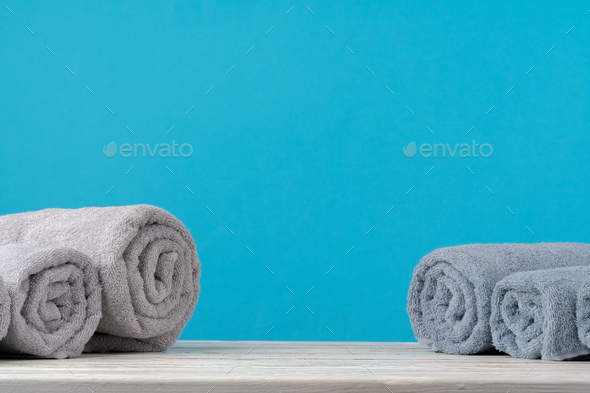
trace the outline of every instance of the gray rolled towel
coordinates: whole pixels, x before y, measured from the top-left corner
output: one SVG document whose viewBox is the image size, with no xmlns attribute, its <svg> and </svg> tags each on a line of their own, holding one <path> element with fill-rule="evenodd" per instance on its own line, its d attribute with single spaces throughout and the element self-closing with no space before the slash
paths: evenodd
<svg viewBox="0 0 590 393">
<path fill-rule="evenodd" d="M 493 349 L 492 337 L 489 324 L 491 312 L 491 297 L 495 284 L 503 278 L 515 272 L 553 268 L 567 266 L 578 266 L 590 264 L 590 245 L 579 243 L 542 243 L 538 244 L 474 244 L 437 249 L 425 256 L 416 267 L 411 281 L 408 296 L 408 312 L 414 333 L 419 342 L 429 345 L 432 349 L 454 354 L 473 354 Z"/>
<path fill-rule="evenodd" d="M 490 321 L 493 342 L 496 348 L 515 357 L 532 359 L 539 358 L 546 360 L 562 360 L 584 355 L 590 354 L 590 349 L 579 340 L 576 312 L 578 290 L 590 282 L 590 266 L 521 272 L 512 274 L 498 282 L 495 287 L 491 300 L 492 310 Z"/>
<path fill-rule="evenodd" d="M 199 293 L 200 264 L 197 256 L 195 243 L 189 232 L 181 222 L 165 210 L 150 205 L 135 205 L 119 207 L 101 207 L 74 209 L 47 209 L 39 211 L 0 216 L 0 243 L 16 242 L 44 246 L 68 246 L 88 254 L 98 267 L 103 287 L 103 316 L 95 334 L 86 346 L 85 351 L 94 352 L 121 351 L 162 351 L 173 344 L 192 315 Z"/>
<path fill-rule="evenodd" d="M 44 357 L 63 358 L 79 356 L 98 325 L 101 317 L 101 288 L 97 271 L 88 256 L 74 249 L 62 247 L 48 248 L 41 248 L 20 244 L 0 245 L 0 273 L 10 297 L 10 322 L 6 335 L 0 342 L 0 352 L 21 353 Z"/>
<path fill-rule="evenodd" d="M 11 317 L 10 302 L 10 298 L 2 277 L 0 275 L 0 340 L 5 337 L 9 326 Z"/>
<path fill-rule="evenodd" d="M 578 331 L 578 336 L 582 343 L 588 347 L 590 347 L 590 272 L 586 272 L 584 276 L 579 280 L 583 280 L 579 284 L 577 292 L 576 315 Z"/>
</svg>

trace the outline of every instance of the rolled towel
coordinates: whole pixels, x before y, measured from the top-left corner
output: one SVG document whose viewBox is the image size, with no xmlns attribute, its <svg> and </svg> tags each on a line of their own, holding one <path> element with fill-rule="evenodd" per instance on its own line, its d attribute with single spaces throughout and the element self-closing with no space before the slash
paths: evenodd
<svg viewBox="0 0 590 393">
<path fill-rule="evenodd" d="M 0 277 L 0 340 L 5 337 L 10 323 L 11 317 L 10 302 L 10 298 L 7 289 L 1 276 Z"/>
<path fill-rule="evenodd" d="M 582 343 L 588 347 L 590 347 L 590 272 L 586 272 L 579 280 L 581 280 L 577 292 L 576 315 L 578 331 L 578 336 Z"/>
<path fill-rule="evenodd" d="M 0 352 L 21 353 L 44 357 L 63 358 L 79 356 L 98 325 L 101 317 L 101 289 L 97 270 L 92 264 L 88 256 L 71 248 L 59 247 L 48 249 L 19 244 L 0 245 L 0 275 L 4 281 L 10 298 L 10 323 L 6 335 L 0 342 Z"/>
<path fill-rule="evenodd" d="M 95 262 L 99 270 L 103 288 L 103 316 L 95 333 L 84 350 L 91 352 L 124 351 L 162 351 L 174 343 L 191 316 L 199 295 L 200 266 L 194 241 L 185 226 L 171 214 L 157 207 L 146 205 L 133 206 L 71 209 L 51 209 L 10 215 L 0 216 L 0 243 L 15 242 L 46 246 L 60 245 L 72 247 L 88 254 Z"/>
<path fill-rule="evenodd" d="M 499 350 L 519 358 L 541 358 L 545 360 L 562 360 L 584 355 L 590 354 L 590 349 L 579 340 L 576 313 L 577 296 L 579 288 L 590 283 L 590 266 L 552 269 L 514 273 L 503 279 L 496 284 L 491 300 L 492 310 L 490 322 L 494 345 Z"/>
<path fill-rule="evenodd" d="M 510 274 L 520 271 L 535 270 L 569 266 L 590 265 L 590 245 L 579 243 L 541 243 L 539 244 L 475 244 L 437 249 L 425 256 L 415 268 L 408 295 L 408 312 L 414 333 L 419 342 L 429 345 L 433 350 L 454 354 L 473 354 L 493 349 L 492 337 L 489 324 L 491 312 L 491 294 L 496 283 Z"/>
</svg>

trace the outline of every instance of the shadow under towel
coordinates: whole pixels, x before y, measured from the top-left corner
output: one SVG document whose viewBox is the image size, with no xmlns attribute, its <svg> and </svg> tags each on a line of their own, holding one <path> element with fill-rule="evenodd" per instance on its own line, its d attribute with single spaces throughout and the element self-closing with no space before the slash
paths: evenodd
<svg viewBox="0 0 590 393">
<path fill-rule="evenodd" d="M 98 277 L 98 273 L 87 255 L 70 248 L 58 247 L 51 249 L 45 249 L 19 244 L 0 245 L 0 275 L 4 281 L 11 300 L 10 310 L 11 318 L 6 336 L 0 342 L 0 352 L 21 353 L 44 357 L 60 358 L 75 357 L 81 354 L 85 345 L 94 333 L 101 317 L 101 288 Z"/>
<path fill-rule="evenodd" d="M 0 216 L 0 243 L 16 242 L 44 246 L 68 246 L 89 254 L 98 269 L 103 287 L 103 316 L 95 334 L 87 344 L 85 351 L 92 352 L 123 351 L 162 351 L 173 344 L 192 315 L 199 293 L 200 266 L 194 241 L 186 227 L 171 214 L 155 206 L 141 205 L 117 207 L 95 207 L 76 209 L 47 209 L 39 211 Z"/>
<path fill-rule="evenodd" d="M 573 266 L 590 265 L 590 245 L 581 243 L 541 243 L 539 244 L 474 244 L 437 249 L 422 258 L 414 270 L 408 294 L 408 312 L 414 333 L 419 342 L 428 345 L 433 349 L 453 354 L 474 354 L 493 349 L 492 337 L 490 328 L 491 298 L 494 287 L 499 280 L 515 272 Z"/>
<path fill-rule="evenodd" d="M 492 312 L 490 322 L 494 345 L 499 350 L 519 358 L 541 358 L 545 360 L 563 360 L 589 354 L 590 349 L 578 339 L 578 331 L 576 313 L 577 295 L 579 288 L 590 284 L 590 266 L 552 269 L 514 273 L 497 283 L 492 296 Z"/>
</svg>

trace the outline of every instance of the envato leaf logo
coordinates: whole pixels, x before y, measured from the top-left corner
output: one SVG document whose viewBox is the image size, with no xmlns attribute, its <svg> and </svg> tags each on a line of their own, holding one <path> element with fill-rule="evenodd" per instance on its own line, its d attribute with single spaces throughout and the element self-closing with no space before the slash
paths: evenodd
<svg viewBox="0 0 590 393">
<path fill-rule="evenodd" d="M 191 156 L 193 152 L 193 146 L 187 143 L 179 144 L 173 139 L 171 144 L 166 143 L 153 145 L 140 143 L 136 144 L 122 143 L 117 150 L 117 143 L 114 141 L 103 147 L 103 153 L 107 158 L 111 158 L 118 154 L 123 158 L 136 157 L 149 157 L 153 158 L 157 156 L 164 158 L 171 157 L 177 158 L 178 157 L 186 158 Z"/>
<path fill-rule="evenodd" d="M 117 153 L 117 149 L 116 142 L 112 141 L 114 142 L 110 142 L 106 147 L 103 147 L 103 153 L 106 157 L 111 158 Z"/>
<path fill-rule="evenodd" d="M 403 151 L 404 155 L 409 158 L 413 157 L 416 154 L 417 150 L 417 145 L 416 143 L 412 141 L 406 146 L 404 146 Z"/>
</svg>

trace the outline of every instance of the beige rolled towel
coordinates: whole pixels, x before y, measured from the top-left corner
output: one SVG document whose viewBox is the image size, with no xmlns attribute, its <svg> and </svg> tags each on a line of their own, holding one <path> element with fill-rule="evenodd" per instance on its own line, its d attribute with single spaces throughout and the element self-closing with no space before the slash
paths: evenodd
<svg viewBox="0 0 590 393">
<path fill-rule="evenodd" d="M 162 351 L 173 344 L 190 318 L 198 299 L 199 291 L 200 265 L 194 241 L 186 227 L 177 219 L 165 210 L 149 205 L 135 205 L 118 207 L 96 207 L 76 209 L 47 209 L 39 211 L 0 216 L 0 244 L 11 243 L 23 243 L 45 247 L 60 246 L 70 247 L 89 254 L 99 271 L 103 289 L 103 315 L 96 332 L 86 346 L 85 351 L 96 352 L 119 351 Z"/>
<path fill-rule="evenodd" d="M 5 336 L 0 342 L 0 352 L 27 354 L 43 357 L 60 358 L 75 357 L 80 355 L 88 341 L 93 335 L 101 317 L 101 287 L 96 269 L 88 256 L 76 250 L 64 247 L 40 248 L 22 244 L 10 244 L 0 246 L 0 273 L 10 299 L 10 322 Z"/>
</svg>

